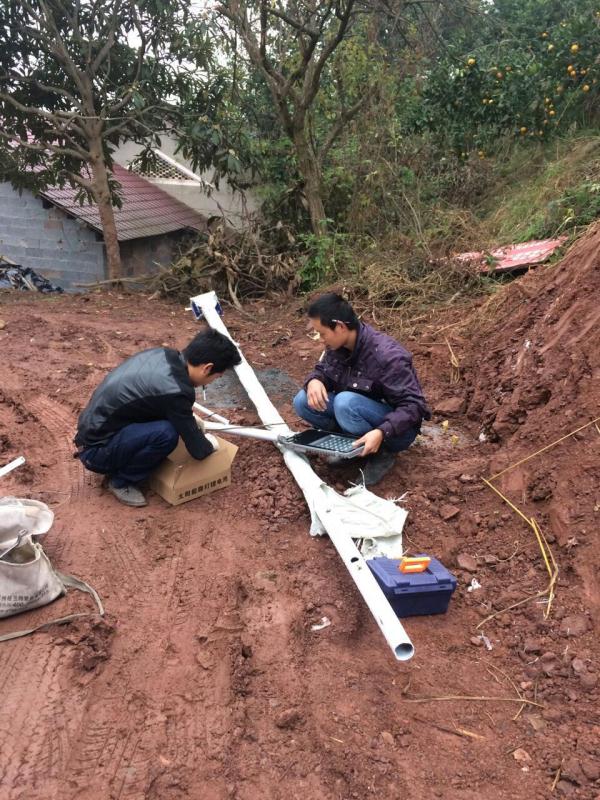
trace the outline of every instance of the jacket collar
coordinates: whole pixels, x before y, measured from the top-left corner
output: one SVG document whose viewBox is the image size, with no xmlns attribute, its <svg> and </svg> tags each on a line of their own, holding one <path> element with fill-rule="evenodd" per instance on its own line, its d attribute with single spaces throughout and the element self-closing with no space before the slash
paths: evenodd
<svg viewBox="0 0 600 800">
<path fill-rule="evenodd" d="M 357 336 L 354 349 L 351 351 L 344 347 L 340 348 L 336 352 L 339 356 L 340 360 L 347 364 L 353 364 L 358 356 L 360 351 L 364 345 L 367 335 L 367 327 L 364 323 L 358 322 L 359 326 L 357 330 Z"/>
</svg>

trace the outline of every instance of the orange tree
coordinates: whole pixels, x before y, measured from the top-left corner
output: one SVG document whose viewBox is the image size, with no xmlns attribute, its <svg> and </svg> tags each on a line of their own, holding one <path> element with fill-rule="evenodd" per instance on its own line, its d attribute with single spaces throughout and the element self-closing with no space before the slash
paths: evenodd
<svg viewBox="0 0 600 800">
<path fill-rule="evenodd" d="M 553 0 L 497 0 L 492 4 L 482 3 L 458 30 L 452 31 L 439 57 L 428 65 L 422 96 L 423 106 L 415 127 L 434 131 L 443 143 L 452 147 L 465 159 L 473 149 L 483 156 L 493 149 L 500 136 L 510 134 L 519 139 L 546 140 L 558 131 L 597 124 L 600 118 L 600 2 L 596 0 L 557 2 Z"/>
</svg>

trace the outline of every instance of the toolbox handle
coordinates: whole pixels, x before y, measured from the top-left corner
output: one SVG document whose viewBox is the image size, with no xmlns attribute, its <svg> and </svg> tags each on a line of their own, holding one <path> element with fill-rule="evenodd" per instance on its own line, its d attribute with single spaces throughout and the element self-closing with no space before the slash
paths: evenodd
<svg viewBox="0 0 600 800">
<path fill-rule="evenodd" d="M 403 557 L 398 565 L 398 570 L 403 573 L 406 574 L 420 573 L 426 571 L 432 559 L 428 556 L 419 556 L 417 557 Z"/>
</svg>

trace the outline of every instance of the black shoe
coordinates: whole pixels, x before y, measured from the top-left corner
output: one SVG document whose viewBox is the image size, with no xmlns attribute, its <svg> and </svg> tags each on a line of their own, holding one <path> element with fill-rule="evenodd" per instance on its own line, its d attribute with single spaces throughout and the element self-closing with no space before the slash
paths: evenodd
<svg viewBox="0 0 600 800">
<path fill-rule="evenodd" d="M 391 470 L 395 463 L 397 455 L 381 447 L 378 452 L 369 456 L 364 459 L 364 466 L 359 472 L 354 481 L 357 484 L 363 484 L 366 486 L 371 486 L 376 484 Z"/>
</svg>

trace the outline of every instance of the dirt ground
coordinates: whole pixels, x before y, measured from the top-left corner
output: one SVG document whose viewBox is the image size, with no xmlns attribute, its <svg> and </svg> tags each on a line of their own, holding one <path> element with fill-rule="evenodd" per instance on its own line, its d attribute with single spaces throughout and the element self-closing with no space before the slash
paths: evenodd
<svg viewBox="0 0 600 800">
<path fill-rule="evenodd" d="M 0 465 L 22 454 L 28 463 L 1 480 L 1 494 L 41 499 L 53 507 L 57 519 L 42 543 L 56 567 L 91 582 L 102 596 L 108 613 L 0 645 L 1 716 L 0 795 L 1 800 L 308 800 L 393 799 L 600 798 L 598 522 L 600 515 L 599 427 L 592 425 L 504 474 L 494 484 L 545 532 L 560 570 L 549 618 L 543 597 L 501 611 L 548 586 L 548 575 L 532 529 L 480 479 L 495 474 L 600 416 L 600 228 L 573 247 L 560 265 L 531 272 L 480 305 L 447 310 L 428 319 L 408 342 L 435 418 L 376 491 L 383 496 L 402 496 L 409 513 L 404 540 L 409 551 L 435 554 L 460 581 L 447 614 L 405 620 L 417 653 L 409 663 L 396 662 L 329 540 L 309 537 L 305 504 L 278 451 L 267 443 L 241 441 L 230 488 L 173 508 L 153 494 L 146 509 L 123 508 L 70 454 L 77 415 L 106 371 L 140 348 L 164 344 L 184 346 L 198 327 L 181 305 L 113 292 L 71 296 L 0 294 Z M 226 308 L 225 322 L 255 369 L 283 368 L 298 385 L 319 354 L 320 346 L 307 337 L 299 300 L 249 304 L 243 315 Z M 2 633 L 93 606 L 86 596 L 72 592 L 47 607 L 0 622 Z M 346 487 L 349 474 L 318 467 L 333 486 Z M 255 422 L 253 408 L 226 409 L 234 421 Z M 286 420 L 294 422 L 289 396 L 273 397 Z M 453 381 L 447 341 L 460 362 Z M 311 626 L 327 615 L 332 625 L 314 633 Z M 474 576 L 482 588 L 468 591 Z"/>
</svg>

